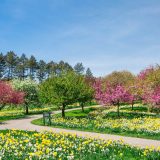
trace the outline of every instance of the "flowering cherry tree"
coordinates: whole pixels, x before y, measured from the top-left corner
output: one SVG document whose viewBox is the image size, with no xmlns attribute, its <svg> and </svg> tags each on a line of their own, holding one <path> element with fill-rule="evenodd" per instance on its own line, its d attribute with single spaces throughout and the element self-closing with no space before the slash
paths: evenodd
<svg viewBox="0 0 160 160">
<path fill-rule="evenodd" d="M 138 78 L 142 80 L 145 80 L 148 75 L 154 71 L 154 67 L 153 66 L 149 66 L 149 67 L 144 70 L 143 70 L 138 74 Z"/>
<path fill-rule="evenodd" d="M 159 87 L 155 89 L 151 97 L 151 101 L 157 106 L 160 107 L 160 87 Z"/>
<path fill-rule="evenodd" d="M 120 115 L 119 112 L 119 108 L 121 103 L 127 102 L 131 101 L 132 96 L 131 95 L 123 86 L 119 85 L 114 86 L 114 87 L 108 84 L 106 86 L 103 90 L 102 86 L 102 82 L 100 80 L 94 84 L 95 92 L 95 98 L 99 103 L 103 104 L 107 104 L 117 106 L 117 112 L 118 116 Z"/>
<path fill-rule="evenodd" d="M 0 110 L 1 110 L 8 104 L 22 104 L 24 101 L 24 93 L 22 92 L 16 91 L 8 84 L 6 82 L 0 81 Z"/>
<path fill-rule="evenodd" d="M 142 99 L 147 105 L 148 103 L 150 107 L 155 108 L 159 107 L 160 106 L 159 101 L 160 84 L 160 66 L 158 65 L 154 66 L 151 66 L 140 72 L 138 76 L 137 77 L 138 83 L 139 81 L 140 87 L 139 87 L 141 90 Z"/>
<path fill-rule="evenodd" d="M 102 90 L 102 81 L 99 79 L 97 80 L 96 81 L 93 85 L 93 87 L 95 91 L 95 93 L 94 98 L 101 104 L 103 104 L 104 96 L 104 94 Z"/>
<path fill-rule="evenodd" d="M 148 104 L 149 104 L 154 108 L 160 109 L 160 86 L 156 87 L 158 88 L 152 89 L 151 88 L 145 91 L 144 98 L 144 102 Z"/>
<path fill-rule="evenodd" d="M 129 89 L 127 89 L 130 94 L 130 101 L 132 108 L 133 111 L 133 107 L 135 103 L 135 101 L 141 100 L 142 98 L 141 94 L 142 95 L 141 91 L 142 93 L 141 89 L 142 90 L 136 83 L 131 86 L 127 88 Z"/>
</svg>

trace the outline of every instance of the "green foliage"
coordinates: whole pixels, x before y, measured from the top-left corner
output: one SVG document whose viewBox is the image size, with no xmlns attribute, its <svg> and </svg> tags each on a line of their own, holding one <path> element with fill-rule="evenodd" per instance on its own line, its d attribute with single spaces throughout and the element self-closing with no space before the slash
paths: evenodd
<svg viewBox="0 0 160 160">
<path fill-rule="evenodd" d="M 104 80 L 106 82 L 113 86 L 120 85 L 127 86 L 133 83 L 135 79 L 135 77 L 131 72 L 127 71 L 115 71 L 105 77 Z"/>
<path fill-rule="evenodd" d="M 23 80 L 14 79 L 12 82 L 12 84 L 13 88 L 19 91 L 23 91 L 25 94 L 25 103 L 31 104 L 37 102 L 38 100 L 38 86 L 36 82 L 32 80 L 29 79 Z"/>
<path fill-rule="evenodd" d="M 82 63 L 77 63 L 74 67 L 74 71 L 78 74 L 83 74 L 85 69 Z"/>
<path fill-rule="evenodd" d="M 18 62 L 15 68 L 15 72 L 17 77 L 22 80 L 24 80 L 26 77 L 27 64 L 28 60 L 25 54 L 22 54 L 20 58 L 18 56 L 17 60 Z"/>
<path fill-rule="evenodd" d="M 78 84 L 80 84 L 81 83 L 83 79 L 77 75 L 73 72 L 70 72 L 66 73 L 62 73 L 61 75 L 53 77 L 48 79 L 40 85 L 40 92 L 39 97 L 40 95 L 40 100 L 45 103 L 52 103 L 58 105 L 66 104 L 65 105 L 71 104 L 77 101 L 77 95 L 79 95 Z"/>
<path fill-rule="evenodd" d="M 25 94 L 25 102 L 26 110 L 26 114 L 28 114 L 28 105 L 32 104 L 36 104 L 37 105 L 39 101 L 38 96 L 38 86 L 36 82 L 32 80 L 28 79 L 24 80 L 13 79 L 15 80 L 12 80 L 12 85 L 15 90 L 19 91 L 23 91 Z"/>
<path fill-rule="evenodd" d="M 159 86 L 160 86 L 160 66 L 158 65 L 154 66 L 153 65 L 149 71 L 148 71 L 144 77 L 143 82 L 146 87 L 150 87 L 154 89 L 155 88 Z"/>
<path fill-rule="evenodd" d="M 84 103 L 88 101 L 91 101 L 93 98 L 94 91 L 92 87 L 86 83 L 84 79 L 83 78 L 81 83 L 79 83 L 78 88 L 79 91 L 78 100 L 80 103 Z"/>
<path fill-rule="evenodd" d="M 33 55 L 29 58 L 28 63 L 27 65 L 29 69 L 29 77 L 32 79 L 34 79 L 36 70 L 37 68 L 37 63 L 36 59 Z"/>
<path fill-rule="evenodd" d="M 8 80 L 12 79 L 15 73 L 15 67 L 17 63 L 17 55 L 12 51 L 9 52 L 8 51 L 5 57 L 6 68 L 8 72 L 7 73 L 6 75 L 5 75 Z"/>
<path fill-rule="evenodd" d="M 38 68 L 36 74 L 37 77 L 40 83 L 41 82 L 46 78 L 47 71 L 47 68 L 46 63 L 42 60 L 40 60 L 38 64 Z"/>
<path fill-rule="evenodd" d="M 40 91 L 39 95 L 40 99 L 43 103 L 51 103 L 55 104 L 59 106 L 63 106 L 63 108 L 61 109 L 65 110 L 65 106 L 79 101 L 83 103 L 92 98 L 92 93 L 93 93 L 92 89 L 88 87 L 85 83 L 84 77 L 75 73 L 76 72 L 64 72 L 58 76 L 54 76 L 54 77 L 48 79 L 40 85 Z"/>
<path fill-rule="evenodd" d="M 86 73 L 86 77 L 88 78 L 92 78 L 93 76 L 93 75 L 90 68 L 87 68 Z"/>
<path fill-rule="evenodd" d="M 0 53 L 0 78 L 2 78 L 5 70 L 5 61 L 4 57 L 2 53 Z"/>
<path fill-rule="evenodd" d="M 79 93 L 78 97 L 78 101 L 80 104 L 82 108 L 83 113 L 84 111 L 84 104 L 87 102 L 91 101 L 93 98 L 94 93 L 93 86 L 92 88 L 89 84 L 88 85 L 84 79 L 83 78 L 82 84 L 81 82 L 78 86 Z"/>
</svg>

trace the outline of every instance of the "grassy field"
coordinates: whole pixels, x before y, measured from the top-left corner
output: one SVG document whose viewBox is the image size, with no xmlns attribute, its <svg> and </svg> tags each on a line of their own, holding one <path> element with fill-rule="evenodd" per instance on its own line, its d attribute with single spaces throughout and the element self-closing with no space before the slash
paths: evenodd
<svg viewBox="0 0 160 160">
<path fill-rule="evenodd" d="M 40 114 L 44 113 L 42 112 L 47 112 L 59 110 L 60 109 L 56 106 L 48 106 L 47 107 L 43 107 L 35 108 L 37 107 L 32 107 L 29 109 L 29 113 L 30 114 L 26 115 L 24 110 L 20 108 L 15 108 L 17 109 L 11 108 L 12 109 L 8 108 L 4 109 L 5 110 L 0 111 L 0 123 L 7 120 L 17 119 L 24 118 L 29 115 Z M 79 108 L 79 106 L 68 106 L 67 108 L 69 109 L 74 108 Z"/>
</svg>

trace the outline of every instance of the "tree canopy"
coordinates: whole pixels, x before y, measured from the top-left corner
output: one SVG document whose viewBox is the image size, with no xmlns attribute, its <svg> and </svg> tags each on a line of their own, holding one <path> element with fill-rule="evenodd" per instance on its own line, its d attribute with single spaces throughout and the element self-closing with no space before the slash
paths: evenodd
<svg viewBox="0 0 160 160">
<path fill-rule="evenodd" d="M 40 98 L 43 103 L 50 103 L 55 104 L 62 107 L 62 116 L 65 117 L 65 111 L 66 105 L 72 104 L 72 103 L 80 101 L 83 102 L 84 100 L 84 99 L 90 98 L 89 93 L 86 93 L 87 89 L 87 87 L 88 86 L 84 85 L 85 81 L 83 76 L 79 75 L 72 71 L 70 72 L 64 72 L 60 75 L 58 76 L 54 76 L 50 78 L 43 82 L 40 86 L 40 95 L 39 93 Z M 90 92 L 89 90 L 88 92 Z"/>
<path fill-rule="evenodd" d="M 12 85 L 15 90 L 24 92 L 25 93 L 24 102 L 26 109 L 26 113 L 27 115 L 29 111 L 28 110 L 28 106 L 31 104 L 37 104 L 39 100 L 38 99 L 38 86 L 36 82 L 30 79 L 22 80 L 21 80 L 16 79 L 12 81 Z"/>
<path fill-rule="evenodd" d="M 39 60 L 38 61 L 34 55 L 32 55 L 29 57 L 28 57 L 23 53 L 22 55 L 18 56 L 15 52 L 11 51 L 10 51 L 5 54 L 1 53 L 0 54 L 0 79 L 3 80 L 7 80 L 18 79 L 22 80 L 30 78 L 33 80 L 37 80 L 40 82 L 41 82 L 48 78 L 48 77 L 60 75 L 62 72 L 66 72 L 75 70 L 77 72 L 76 73 L 84 75 L 84 72 L 85 68 L 82 63 L 77 63 L 74 68 L 68 63 L 62 60 L 58 62 L 51 61 L 47 62 L 41 59 Z M 91 70 L 90 71 L 89 71 L 86 72 L 90 72 L 87 74 L 91 74 Z"/>
<path fill-rule="evenodd" d="M 132 84 L 133 82 L 134 84 L 135 77 L 131 72 L 127 71 L 115 71 L 110 74 L 104 77 L 103 79 L 105 83 L 110 83 L 110 85 L 115 86 L 119 85 L 128 86 Z"/>
<path fill-rule="evenodd" d="M 18 91 L 14 90 L 10 84 L 2 81 L 0 81 L 0 110 L 4 108 L 6 105 L 11 104 L 22 104 L 24 101 L 24 94 L 25 96 L 24 92 L 20 91 Z"/>
</svg>

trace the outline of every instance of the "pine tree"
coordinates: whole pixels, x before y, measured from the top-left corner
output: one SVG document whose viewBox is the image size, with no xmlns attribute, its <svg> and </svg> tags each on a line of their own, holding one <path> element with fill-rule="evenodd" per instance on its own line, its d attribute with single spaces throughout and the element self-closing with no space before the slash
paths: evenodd
<svg viewBox="0 0 160 160">
<path fill-rule="evenodd" d="M 52 61 L 50 62 L 47 64 L 46 65 L 46 69 L 48 79 L 51 75 L 55 75 L 56 73 L 56 71 L 57 63 L 56 63 Z"/>
<path fill-rule="evenodd" d="M 63 72 L 73 71 L 73 69 L 71 65 L 70 66 L 67 62 L 61 61 L 57 64 L 56 69 L 56 75 L 59 75 Z"/>
<path fill-rule="evenodd" d="M 15 69 L 16 75 L 19 79 L 24 80 L 25 79 L 27 75 L 26 76 L 27 64 L 28 60 L 25 54 L 22 54 L 20 58 L 18 58 L 18 63 Z"/>
<path fill-rule="evenodd" d="M 5 59 L 3 54 L 1 52 L 0 54 L 0 78 L 4 78 L 3 77 L 5 73 L 4 74 L 5 70 Z"/>
<path fill-rule="evenodd" d="M 93 75 L 90 68 L 87 68 L 86 73 L 86 77 L 91 78 L 93 77 Z"/>
<path fill-rule="evenodd" d="M 8 51 L 5 57 L 6 65 L 7 70 L 6 77 L 8 80 L 13 78 L 15 74 L 15 68 L 17 64 L 17 55 L 12 51 L 9 52 Z"/>
<path fill-rule="evenodd" d="M 82 63 L 77 63 L 74 67 L 75 72 L 78 74 L 83 74 L 85 69 Z"/>
<path fill-rule="evenodd" d="M 42 60 L 40 60 L 38 64 L 38 68 L 36 74 L 37 77 L 40 83 L 41 82 L 46 78 L 47 71 L 47 68 L 46 63 Z"/>
<path fill-rule="evenodd" d="M 37 68 L 37 63 L 36 58 L 32 55 L 28 61 L 27 66 L 29 71 L 29 75 L 28 76 L 32 79 L 36 78 L 35 77 L 35 73 Z"/>
</svg>

